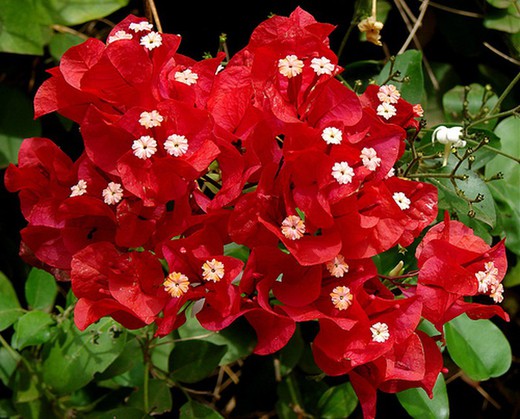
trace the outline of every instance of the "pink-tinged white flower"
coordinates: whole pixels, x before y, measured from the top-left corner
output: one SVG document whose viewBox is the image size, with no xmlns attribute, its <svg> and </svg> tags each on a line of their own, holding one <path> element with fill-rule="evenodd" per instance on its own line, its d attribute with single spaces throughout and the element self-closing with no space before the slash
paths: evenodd
<svg viewBox="0 0 520 419">
<path fill-rule="evenodd" d="M 161 46 L 162 44 L 162 37 L 158 32 L 154 32 L 152 31 L 146 35 L 141 38 L 140 43 L 140 44 L 149 50 L 153 50 L 153 49 Z"/>
<path fill-rule="evenodd" d="M 164 144 L 164 147 L 168 154 L 172 155 L 176 157 L 179 157 L 187 153 L 189 147 L 188 140 L 184 135 L 173 134 L 168 137 Z"/>
<path fill-rule="evenodd" d="M 337 278 L 343 277 L 349 270 L 349 265 L 345 262 L 344 255 L 338 254 L 335 258 L 327 263 L 326 267 L 329 273 Z"/>
<path fill-rule="evenodd" d="M 335 65 L 331 63 L 331 62 L 328 58 L 324 57 L 318 58 L 316 57 L 311 60 L 311 64 L 310 67 L 314 70 L 317 75 L 332 75 L 332 74 L 335 69 Z"/>
<path fill-rule="evenodd" d="M 160 126 L 164 119 L 162 115 L 156 110 L 152 110 L 151 112 L 147 112 L 145 111 L 140 114 L 139 124 L 145 127 L 146 128 L 151 128 Z"/>
<path fill-rule="evenodd" d="M 140 22 L 134 22 L 129 25 L 129 29 L 132 30 L 137 33 L 137 32 L 146 31 L 151 31 L 153 27 L 154 26 L 150 23 L 146 21 L 142 21 Z"/>
<path fill-rule="evenodd" d="M 410 208 L 411 201 L 410 200 L 403 192 L 395 192 L 392 197 L 401 210 L 406 210 Z"/>
<path fill-rule="evenodd" d="M 384 103 L 388 103 L 393 104 L 397 103 L 401 95 L 396 86 L 392 85 L 388 84 L 390 85 L 384 85 L 380 87 L 378 92 L 377 95 L 379 100 Z"/>
<path fill-rule="evenodd" d="M 109 37 L 107 41 L 107 44 L 109 44 L 116 41 L 123 40 L 130 40 L 133 38 L 132 34 L 130 34 L 126 32 L 121 30 L 116 32 L 115 35 Z"/>
<path fill-rule="evenodd" d="M 110 182 L 107 187 L 102 191 L 102 195 L 106 204 L 110 205 L 114 205 L 118 203 L 122 200 L 123 196 L 123 192 L 122 185 L 114 182 Z"/>
<path fill-rule="evenodd" d="M 352 293 L 351 293 L 349 288 L 345 286 L 336 286 L 330 294 L 331 300 L 334 306 L 339 310 L 345 310 L 349 308 L 352 303 L 353 297 Z"/>
<path fill-rule="evenodd" d="M 217 282 L 221 280 L 224 276 L 225 272 L 223 263 L 215 259 L 210 260 L 212 261 L 206 261 L 202 266 L 202 276 L 204 280 L 209 281 Z"/>
<path fill-rule="evenodd" d="M 354 176 L 354 171 L 347 162 L 336 162 L 332 168 L 332 176 L 336 179 L 339 184 L 346 184 L 351 183 Z"/>
<path fill-rule="evenodd" d="M 83 195 L 88 192 L 87 191 L 87 183 L 84 179 L 80 179 L 76 185 L 74 185 L 70 188 L 71 192 L 70 197 L 74 197 Z"/>
<path fill-rule="evenodd" d="M 377 154 L 376 150 L 373 148 L 363 148 L 360 157 L 364 166 L 371 171 L 374 171 L 380 166 L 381 162 L 381 158 L 378 157 Z"/>
<path fill-rule="evenodd" d="M 291 78 L 297 76 L 302 73 L 304 65 L 303 61 L 299 59 L 296 55 L 287 55 L 284 59 L 279 59 L 278 64 L 279 73 L 288 78 Z"/>
<path fill-rule="evenodd" d="M 390 336 L 388 325 L 386 323 L 378 322 L 376 323 L 370 327 L 370 330 L 372 334 L 372 341 L 380 343 L 382 343 L 388 340 Z"/>
<path fill-rule="evenodd" d="M 498 275 L 498 270 L 495 266 L 493 261 L 489 262 L 486 262 L 484 266 L 485 270 L 476 272 L 475 276 L 478 282 L 478 292 L 483 293 L 487 293 L 491 288 L 495 284 L 499 284 Z"/>
<path fill-rule="evenodd" d="M 397 111 L 395 107 L 391 104 L 386 102 L 382 102 L 377 108 L 376 111 L 377 115 L 378 115 L 388 120 L 392 117 L 396 115 Z"/>
<path fill-rule="evenodd" d="M 332 144 L 337 145 L 341 143 L 342 141 L 342 131 L 339 129 L 335 127 L 326 127 L 322 132 L 321 136 L 324 141 L 328 144 Z"/>
<path fill-rule="evenodd" d="M 419 104 L 417 104 L 413 106 L 413 109 L 414 117 L 423 117 L 424 113 L 424 111 L 421 105 Z"/>
<path fill-rule="evenodd" d="M 167 277 L 163 284 L 165 291 L 173 297 L 177 298 L 183 295 L 188 292 L 190 283 L 187 276 L 178 272 L 172 272 Z"/>
<path fill-rule="evenodd" d="M 503 295 L 504 289 L 503 284 L 499 283 L 495 283 L 491 285 L 490 293 L 490 297 L 494 300 L 495 303 L 501 303 L 504 299 Z"/>
<path fill-rule="evenodd" d="M 191 69 L 186 69 L 183 71 L 179 71 L 175 73 L 174 78 L 177 82 L 180 82 L 185 84 L 189 86 L 197 83 L 198 78 L 198 74 L 194 73 Z"/>
<path fill-rule="evenodd" d="M 290 215 L 283 220 L 281 230 L 283 235 L 287 238 L 291 240 L 295 240 L 299 239 L 304 236 L 305 230 L 305 225 L 303 221 L 299 216 L 295 215 Z"/>
<path fill-rule="evenodd" d="M 385 176 L 384 178 L 387 179 L 395 176 L 395 169 L 396 168 L 392 167 Z"/>
<path fill-rule="evenodd" d="M 134 141 L 132 145 L 133 153 L 135 156 L 141 159 L 149 159 L 152 155 L 156 153 L 157 149 L 157 144 L 156 140 L 149 136 L 141 136 L 140 138 Z"/>
</svg>

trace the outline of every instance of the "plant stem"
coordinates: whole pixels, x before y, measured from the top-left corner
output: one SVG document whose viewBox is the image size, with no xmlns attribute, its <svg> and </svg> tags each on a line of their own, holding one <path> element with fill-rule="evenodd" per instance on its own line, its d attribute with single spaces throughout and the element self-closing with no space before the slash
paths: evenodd
<svg viewBox="0 0 520 419">
<path fill-rule="evenodd" d="M 482 148 L 489 150 L 496 154 L 501 155 L 514 161 L 518 163 L 520 163 L 520 158 L 518 158 L 493 147 L 486 145 L 485 144 Z M 474 140 L 466 140 L 467 142 L 475 144 L 478 144 L 478 142 Z"/>
<path fill-rule="evenodd" d="M 514 108 L 507 111 L 502 112 L 494 114 L 492 113 L 495 108 L 496 108 L 496 104 L 495 106 L 491 112 L 485 117 L 478 120 L 474 121 L 467 126 L 466 129 L 468 129 L 474 126 L 486 121 L 495 119 L 511 115 L 513 115 L 519 111 L 520 111 L 520 106 L 518 106 Z"/>
<path fill-rule="evenodd" d="M 452 173 L 412 173 L 414 174 L 409 174 L 405 177 L 410 178 L 453 178 L 463 180 L 466 178 L 462 175 L 455 175 Z"/>
<path fill-rule="evenodd" d="M 488 115 L 493 115 L 494 112 L 499 109 L 500 106 L 503 101 L 508 95 L 512 90 L 513 88 L 520 79 L 520 72 L 519 72 L 502 93 L 501 95 L 494 106 L 490 111 Z M 518 109 L 519 107 L 515 108 Z"/>
</svg>

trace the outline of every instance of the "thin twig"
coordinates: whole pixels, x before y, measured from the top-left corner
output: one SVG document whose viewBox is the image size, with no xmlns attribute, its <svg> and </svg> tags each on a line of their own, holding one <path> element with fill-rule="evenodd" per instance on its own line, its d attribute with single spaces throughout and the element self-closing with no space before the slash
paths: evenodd
<svg viewBox="0 0 520 419">
<path fill-rule="evenodd" d="M 520 61 L 517 60 L 505 54 L 494 47 L 487 42 L 484 42 L 483 45 L 502 58 L 518 66 L 520 66 Z"/>
<path fill-rule="evenodd" d="M 65 33 L 72 34 L 78 37 L 86 40 L 90 38 L 89 37 L 83 33 L 66 26 L 57 24 L 55 24 L 50 27 L 54 30 L 61 33 Z"/>
<path fill-rule="evenodd" d="M 154 0 L 147 0 L 147 3 L 150 9 L 156 26 L 159 32 L 162 32 L 162 27 L 155 4 Z"/>
<path fill-rule="evenodd" d="M 433 2 L 429 2 L 429 5 L 436 8 L 456 14 L 463 16 L 475 18 L 480 19 L 484 18 L 484 15 L 476 13 L 453 8 L 440 4 Z M 425 0 L 420 0 L 423 1 Z"/>
<path fill-rule="evenodd" d="M 422 21 L 427 10 L 429 4 L 429 0 L 424 0 L 420 7 L 420 13 L 408 37 L 398 53 L 398 55 L 404 53 L 413 39 L 417 31 L 422 24 Z"/>
</svg>

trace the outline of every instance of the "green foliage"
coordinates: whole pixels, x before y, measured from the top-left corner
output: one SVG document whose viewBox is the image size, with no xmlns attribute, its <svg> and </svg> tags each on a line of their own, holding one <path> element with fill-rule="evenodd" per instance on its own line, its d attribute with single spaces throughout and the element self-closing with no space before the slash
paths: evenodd
<svg viewBox="0 0 520 419">
<path fill-rule="evenodd" d="M 23 315 L 24 311 L 21 307 L 16 294 L 9 280 L 4 274 L 0 272 L 0 332 L 6 329 L 14 323 Z"/>
<path fill-rule="evenodd" d="M 444 377 L 440 373 L 433 389 L 433 398 L 430 398 L 424 390 L 420 388 L 413 388 L 397 393 L 398 400 L 412 418 L 423 419 L 449 419 L 449 401 Z"/>
<path fill-rule="evenodd" d="M 482 381 L 502 375 L 511 367 L 512 357 L 511 347 L 507 339 L 499 328 L 489 320 L 471 320 L 464 314 L 454 319 L 445 325 L 446 342 L 448 351 L 454 362 L 472 379 L 476 381 Z"/>
</svg>

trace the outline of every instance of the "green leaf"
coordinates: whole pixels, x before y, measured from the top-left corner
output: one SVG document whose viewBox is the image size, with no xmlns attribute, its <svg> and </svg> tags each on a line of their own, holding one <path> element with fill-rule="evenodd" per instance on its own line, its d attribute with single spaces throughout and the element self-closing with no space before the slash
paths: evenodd
<svg viewBox="0 0 520 419">
<path fill-rule="evenodd" d="M 433 389 L 433 397 L 431 400 L 423 388 L 413 388 L 399 392 L 396 395 L 400 403 L 412 418 L 423 419 L 449 419 L 449 403 L 447 390 L 443 375 L 440 373 Z"/>
<path fill-rule="evenodd" d="M 52 336 L 52 326 L 55 322 L 51 315 L 47 313 L 39 311 L 31 311 L 21 316 L 14 325 L 15 332 L 12 338 L 12 345 L 14 349 L 22 350 L 24 348 L 30 346 L 39 345 L 48 341 Z"/>
<path fill-rule="evenodd" d="M 46 356 L 43 363 L 42 372 L 45 383 L 57 394 L 63 394 L 72 392 L 84 386 L 92 380 L 95 373 L 102 372 L 120 355 L 125 346 L 127 331 L 110 318 L 103 318 L 96 323 L 91 325 L 83 332 L 79 331 L 70 320 L 64 321 L 61 326 L 59 335 L 45 346 Z"/>
<path fill-rule="evenodd" d="M 0 51 L 4 52 L 22 54 L 43 55 L 43 48 L 46 41 L 35 4 L 32 0 L 20 0 L 16 1 L 8 0 L 0 0 Z"/>
<path fill-rule="evenodd" d="M 486 28 L 500 31 L 512 34 L 514 34 L 520 31 L 520 11 L 518 10 L 518 6 L 512 3 L 507 9 L 493 10 L 488 13 L 484 19 L 484 25 Z"/>
<path fill-rule="evenodd" d="M 16 412 L 11 400 L 7 399 L 0 399 L 0 417 L 3 418 L 13 418 L 17 416 L 16 413 L 18 412 Z"/>
<path fill-rule="evenodd" d="M 41 136 L 41 130 L 40 121 L 33 120 L 33 107 L 29 97 L 19 90 L 4 85 L 0 85 L 0 96 L 2 100 L 0 107 L 0 168 L 5 167 L 10 163 L 16 164 L 18 160 L 18 152 L 23 139 L 27 137 Z"/>
<path fill-rule="evenodd" d="M 95 413 L 97 414 L 87 415 L 88 419 L 142 419 L 151 417 L 142 410 L 134 407 L 120 407 L 105 412 Z"/>
<path fill-rule="evenodd" d="M 174 381 L 178 381 L 188 383 L 195 383 L 209 376 L 218 366 L 220 361 L 226 352 L 226 346 L 221 346 L 205 341 L 197 340 L 185 341 L 177 342 L 170 355 L 170 365 L 171 377 Z"/>
<path fill-rule="evenodd" d="M 133 338 L 128 340 L 119 356 L 114 360 L 106 370 L 98 374 L 96 377 L 97 380 L 105 380 L 123 374 L 128 371 L 129 371 L 141 360 L 135 355 L 141 352 L 141 346 L 136 338 Z"/>
<path fill-rule="evenodd" d="M 395 63 L 392 71 L 400 71 L 400 79 L 403 77 L 408 77 L 408 81 L 401 82 L 391 81 L 388 83 L 395 85 L 400 92 L 403 98 L 413 104 L 421 102 L 424 98 L 424 79 L 422 67 L 422 55 L 420 51 L 411 49 L 395 57 Z M 380 74 L 376 78 L 376 84 L 383 84 L 390 76 L 391 62 L 388 62 L 384 67 Z"/>
<path fill-rule="evenodd" d="M 50 312 L 53 308 L 58 290 L 55 278 L 49 272 L 36 268 L 32 268 L 25 284 L 25 294 L 29 307 L 35 310 L 41 310 L 39 311 Z"/>
<path fill-rule="evenodd" d="M 250 251 L 246 246 L 240 245 L 236 243 L 232 242 L 233 243 L 229 243 L 224 246 L 224 255 L 233 257 L 242 260 L 243 262 L 247 261 L 249 257 Z"/>
<path fill-rule="evenodd" d="M 214 419 L 222 419 L 224 417 L 210 407 L 194 400 L 190 400 L 181 407 L 179 413 L 179 419 L 191 419 L 195 418 Z"/>
<path fill-rule="evenodd" d="M 15 351 L 6 349 L 5 347 L 0 347 L 0 379 L 6 387 L 10 387 L 9 383 L 11 378 L 17 367 L 22 357 Z"/>
<path fill-rule="evenodd" d="M 449 354 L 455 363 L 472 379 L 476 381 L 483 381 L 493 377 L 497 377 L 507 372 L 511 365 L 512 359 L 512 353 L 510 345 L 507 339 L 499 328 L 489 320 L 485 319 L 477 320 L 472 320 L 464 314 L 452 320 L 445 325 L 445 330 L 447 349 Z"/>
<path fill-rule="evenodd" d="M 487 4 L 488 3 L 494 7 L 504 9 L 502 8 L 507 8 L 512 5 L 513 5 L 516 0 L 487 0 Z"/>
<path fill-rule="evenodd" d="M 298 363 L 303 353 L 304 349 L 304 342 L 301 336 L 300 328 L 297 328 L 295 332 L 289 341 L 279 352 L 280 370 L 280 374 L 283 376 L 289 374 Z"/>
<path fill-rule="evenodd" d="M 24 311 L 21 307 L 15 291 L 10 282 L 4 274 L 0 271 L 0 331 L 3 331 L 13 324 L 17 319 L 23 315 Z"/>
<path fill-rule="evenodd" d="M 52 57 L 57 61 L 59 61 L 64 53 L 70 48 L 74 46 L 78 45 L 85 41 L 85 39 L 79 36 L 69 33 L 54 33 L 49 43 L 49 51 Z"/>
<path fill-rule="evenodd" d="M 358 399 L 352 387 L 351 383 L 347 382 L 330 388 L 322 395 L 318 402 L 318 408 L 320 413 L 319 417 L 323 419 L 336 419 L 348 417 L 355 409 L 358 403 Z"/>
<path fill-rule="evenodd" d="M 172 398 L 170 389 L 164 381 L 158 380 L 150 380 L 148 384 L 149 385 L 148 392 L 148 405 L 150 410 L 149 413 L 160 414 L 171 411 L 172 407 Z M 144 388 L 140 387 L 137 391 L 131 394 L 128 400 L 128 405 L 137 408 L 144 410 Z"/>
<path fill-rule="evenodd" d="M 516 262 L 518 263 L 509 271 L 504 279 L 503 284 L 504 286 L 509 288 L 515 286 L 520 285 L 520 262 Z"/>
<path fill-rule="evenodd" d="M 129 0 L 40 0 L 42 5 L 49 14 L 53 23 L 70 26 L 81 24 L 93 20 L 104 17 L 128 5 Z"/>
<path fill-rule="evenodd" d="M 485 108 L 491 110 L 498 101 L 498 97 L 493 93 L 484 103 L 483 99 L 486 92 L 486 88 L 476 83 L 468 85 L 470 89 L 467 95 L 467 100 L 468 104 L 467 108 L 472 120 L 478 120 L 485 116 Z M 444 94 L 442 100 L 446 121 L 461 124 L 465 117 L 463 113 L 463 109 L 464 97 L 466 86 L 458 86 L 454 87 Z M 491 130 L 497 123 L 496 119 L 492 119 L 475 125 L 477 127 Z"/>
<path fill-rule="evenodd" d="M 225 345 L 226 350 L 225 354 L 220 361 L 219 365 L 226 365 L 246 356 L 252 353 L 256 343 L 256 336 L 253 330 L 247 322 L 239 319 L 223 330 L 216 332 L 209 331 L 201 326 L 196 317 L 188 315 L 187 320 L 178 330 L 179 336 L 184 339 L 189 338 L 197 338 L 198 341 L 204 341 L 212 343 L 216 345 Z"/>
</svg>

